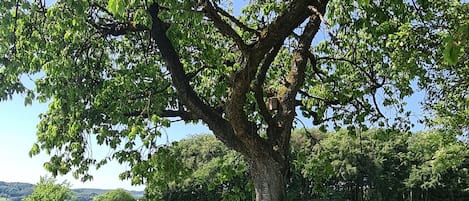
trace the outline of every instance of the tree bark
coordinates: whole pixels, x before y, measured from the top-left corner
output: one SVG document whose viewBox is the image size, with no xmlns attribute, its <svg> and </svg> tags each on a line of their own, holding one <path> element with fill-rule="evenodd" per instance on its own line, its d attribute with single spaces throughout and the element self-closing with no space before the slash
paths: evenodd
<svg viewBox="0 0 469 201">
<path fill-rule="evenodd" d="M 286 169 L 288 161 L 284 161 L 282 164 L 266 156 L 264 157 L 255 159 L 250 161 L 251 169 L 250 169 L 256 196 L 256 201 L 286 201 Z"/>
</svg>

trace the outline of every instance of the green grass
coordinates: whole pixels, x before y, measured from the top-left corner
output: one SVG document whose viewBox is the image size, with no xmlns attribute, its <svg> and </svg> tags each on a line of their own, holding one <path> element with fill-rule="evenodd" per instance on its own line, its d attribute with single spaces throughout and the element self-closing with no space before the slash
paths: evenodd
<svg viewBox="0 0 469 201">
<path fill-rule="evenodd" d="M 7 198 L 0 197 L 0 201 L 9 201 L 9 199 Z"/>
</svg>

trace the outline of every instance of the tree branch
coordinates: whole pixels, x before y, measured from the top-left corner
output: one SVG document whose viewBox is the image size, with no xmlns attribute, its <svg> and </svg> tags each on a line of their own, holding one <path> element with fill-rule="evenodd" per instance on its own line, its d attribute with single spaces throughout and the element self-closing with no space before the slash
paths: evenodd
<svg viewBox="0 0 469 201">
<path fill-rule="evenodd" d="M 158 14 L 154 9 L 150 9 L 149 12 L 153 20 L 151 32 L 152 37 L 156 43 L 171 75 L 172 82 L 178 96 L 184 105 L 195 115 L 206 123 L 216 136 L 230 147 L 242 152 L 244 148 L 244 144 L 239 139 L 235 137 L 232 127 L 220 114 L 208 105 L 203 102 L 190 85 L 185 72 L 183 66 L 177 53 L 169 38 L 166 36 L 165 29 L 165 24 L 162 20 L 158 18 Z M 151 7 L 157 7 L 158 3 L 154 3 Z"/>
<path fill-rule="evenodd" d="M 252 82 L 255 78 L 261 62 L 266 58 L 266 54 L 275 46 L 279 44 L 283 44 L 285 40 L 305 19 L 309 17 L 312 13 L 307 7 L 309 5 L 325 6 L 325 2 L 320 1 L 298 0 L 291 4 L 287 11 L 281 14 L 268 26 L 261 31 L 260 39 L 248 46 L 248 51 L 244 55 L 241 68 L 233 74 L 231 81 L 232 90 L 226 106 L 226 113 L 236 134 L 243 138 L 243 142 L 248 144 L 249 149 L 258 150 L 263 150 L 272 151 L 272 146 L 282 146 L 281 151 L 289 150 L 274 140 L 267 141 L 261 138 L 253 132 L 249 126 L 252 122 L 247 119 L 247 115 L 244 109 L 247 93 Z M 287 130 L 286 126 L 283 130 L 274 129 L 267 132 L 270 133 L 284 133 L 284 136 L 289 137 L 289 132 L 282 132 Z M 273 155 L 277 157 L 285 157 L 284 153 L 274 151 Z M 258 146 L 263 143 L 266 147 Z M 290 122 L 283 122 L 285 126 Z M 280 122 L 275 122 L 281 124 Z"/>
<path fill-rule="evenodd" d="M 312 40 L 319 30 L 322 16 L 325 14 L 326 8 L 326 4 L 319 4 L 319 6 L 313 8 L 321 13 L 314 13 L 309 19 L 299 40 L 299 44 L 297 48 L 294 52 L 290 70 L 286 78 L 286 82 L 284 86 L 284 90 L 282 89 L 282 94 L 279 94 L 280 105 L 282 106 L 279 115 L 282 122 L 279 124 L 284 125 L 284 130 L 290 130 L 295 116 L 296 98 L 298 92 L 303 85 L 305 77 L 306 66 L 308 61 Z M 288 146 L 290 136 L 286 134 L 289 132 L 283 132 L 279 133 L 272 133 L 279 136 L 273 136 L 278 142 L 280 146 Z"/>
<path fill-rule="evenodd" d="M 223 16 L 229 19 L 239 27 L 244 30 L 251 33 L 258 35 L 260 34 L 257 30 L 250 28 L 246 25 L 230 14 L 224 10 L 219 7 L 215 4 L 214 6 L 219 13 Z"/>
<path fill-rule="evenodd" d="M 299 94 L 301 94 L 301 95 L 306 97 L 309 98 L 315 99 L 323 102 L 327 105 L 329 106 L 330 105 L 338 105 L 341 103 L 337 100 L 328 100 L 324 98 L 308 94 L 307 92 L 300 90 L 299 89 Z"/>
<path fill-rule="evenodd" d="M 207 15 L 213 22 L 215 26 L 219 29 L 221 33 L 231 38 L 237 45 L 240 50 L 244 53 L 246 53 L 248 48 L 246 44 L 241 37 L 227 22 L 223 20 L 219 14 L 218 14 L 222 9 L 217 7 L 217 6 L 212 4 L 209 0 L 204 0 L 202 3 L 203 9 Z"/>
<path fill-rule="evenodd" d="M 95 7 L 95 8 L 100 10 L 110 16 L 113 16 L 113 14 L 107 9 L 101 5 L 95 2 L 93 2 L 90 0 L 88 0 L 88 2 L 90 6 L 91 7 Z"/>
<path fill-rule="evenodd" d="M 317 75 L 317 76 L 320 80 L 324 82 L 324 81 L 326 74 L 327 73 L 325 73 L 318 68 L 317 64 L 317 60 L 315 55 L 310 51 L 308 53 L 309 60 L 310 62 L 315 75 Z"/>
<path fill-rule="evenodd" d="M 375 107 L 378 114 L 378 117 L 383 118 L 385 117 L 383 113 L 381 111 L 377 102 L 376 94 L 376 90 L 375 88 L 372 92 L 372 97 L 373 103 Z"/>
<path fill-rule="evenodd" d="M 289 8 L 285 12 L 280 14 L 274 21 L 261 31 L 261 36 L 256 46 L 256 49 L 268 49 L 279 42 L 284 40 L 287 36 L 291 34 L 295 28 L 296 28 L 302 23 L 310 16 L 314 14 L 310 8 L 317 8 L 317 10 L 324 10 L 329 0 L 297 0 L 292 2 Z M 318 26 L 321 22 L 319 18 Z M 324 15 L 324 11 L 320 13 Z"/>
<path fill-rule="evenodd" d="M 273 48 L 267 55 L 262 65 L 255 81 L 254 88 L 254 95 L 259 108 L 259 111 L 262 116 L 269 126 L 269 127 L 274 126 L 274 123 L 271 115 L 266 106 L 266 103 L 263 96 L 264 96 L 263 91 L 263 87 L 268 69 L 269 69 L 271 64 L 274 60 L 280 49 L 282 45 L 280 44 L 278 45 L 273 47 Z"/>
<path fill-rule="evenodd" d="M 378 78 L 374 75 L 373 71 L 371 71 L 372 73 L 371 74 L 365 70 L 357 63 L 346 58 L 337 58 L 331 57 L 325 56 L 327 57 L 321 57 L 317 58 L 318 62 L 320 60 L 331 60 L 336 61 L 345 62 L 349 63 L 354 66 L 361 72 L 369 79 L 369 83 L 371 86 L 372 90 L 374 90 L 381 87 L 385 84 L 385 77 L 380 77 L 383 79 L 381 83 L 378 82 Z"/>
<path fill-rule="evenodd" d="M 199 118 L 192 113 L 188 111 L 182 110 L 163 110 L 160 114 L 156 114 L 160 117 L 167 118 L 174 118 L 178 117 L 185 121 L 190 121 L 197 120 L 201 119 Z M 149 114 L 143 111 L 133 111 L 135 112 L 126 113 L 125 116 L 130 117 L 138 117 L 149 118 L 151 117 L 150 115 L 152 114 Z"/>
</svg>

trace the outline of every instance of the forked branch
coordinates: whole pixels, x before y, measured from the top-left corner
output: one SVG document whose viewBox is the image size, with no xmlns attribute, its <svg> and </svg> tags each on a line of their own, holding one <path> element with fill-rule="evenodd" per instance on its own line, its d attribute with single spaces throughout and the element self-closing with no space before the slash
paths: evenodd
<svg viewBox="0 0 469 201">
<path fill-rule="evenodd" d="M 190 85 L 178 54 L 175 48 L 166 34 L 165 24 L 158 16 L 157 9 L 149 9 L 150 15 L 153 21 L 152 25 L 151 34 L 159 49 L 161 56 L 165 62 L 168 69 L 171 74 L 171 80 L 178 96 L 184 105 L 197 117 L 204 121 L 208 126 L 216 135 L 220 139 L 230 147 L 234 148 L 237 150 L 242 150 L 244 146 L 240 139 L 235 137 L 232 126 L 214 109 L 205 103 L 201 99 Z M 157 3 L 149 7 L 158 7 Z"/>
<path fill-rule="evenodd" d="M 209 18 L 213 21 L 214 25 L 218 28 L 221 33 L 227 36 L 232 39 L 243 53 L 247 53 L 248 48 L 246 44 L 238 33 L 234 30 L 232 26 L 224 20 L 222 18 L 219 14 L 220 13 L 222 9 L 213 4 L 208 0 L 204 0 L 202 4 L 203 9 Z"/>
</svg>

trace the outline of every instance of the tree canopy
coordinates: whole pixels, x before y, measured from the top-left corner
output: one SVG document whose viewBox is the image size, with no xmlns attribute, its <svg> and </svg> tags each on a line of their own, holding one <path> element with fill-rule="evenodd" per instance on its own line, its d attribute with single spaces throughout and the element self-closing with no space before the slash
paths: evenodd
<svg viewBox="0 0 469 201">
<path fill-rule="evenodd" d="M 268 0 L 244 2 L 202 0 L 198 1 L 154 0 L 139 1 L 119 0 L 60 0 L 48 7 L 44 1 L 6 0 L 0 6 L 0 100 L 6 100 L 16 93 L 25 94 L 25 105 L 35 100 L 49 103 L 49 110 L 41 116 L 37 134 L 38 138 L 31 150 L 31 156 L 43 151 L 52 155 L 45 168 L 55 175 L 72 171 L 75 176 L 87 181 L 93 177 L 87 173 L 91 165 L 100 166 L 113 159 L 130 164 L 132 170 L 123 174 L 123 178 L 132 178 L 134 184 L 145 183 L 145 173 L 155 165 L 148 161 L 153 153 L 160 154 L 157 139 L 163 128 L 178 120 L 204 123 L 225 144 L 245 156 L 249 165 L 257 200 L 284 200 L 289 163 L 289 144 L 297 113 L 301 113 L 322 129 L 347 127 L 351 130 L 364 129 L 372 125 L 408 130 L 411 126 L 405 100 L 419 87 L 429 91 L 428 108 L 433 109 L 439 118 L 430 118 L 434 123 L 443 124 L 460 133 L 467 131 L 468 100 L 467 87 L 468 64 L 467 43 L 469 22 L 466 16 L 469 9 L 468 2 L 439 0 L 432 1 L 306 0 L 278 1 Z M 115 151 L 106 158 L 98 159 L 92 157 L 90 147 L 93 141 L 109 147 Z"/>
<path fill-rule="evenodd" d="M 136 201 L 136 199 L 127 191 L 123 189 L 115 189 L 117 190 L 112 190 L 101 195 L 97 196 L 93 198 L 93 201 Z"/>
<path fill-rule="evenodd" d="M 71 201 L 75 200 L 75 199 L 72 192 L 69 188 L 69 184 L 57 184 L 55 180 L 51 178 L 43 177 L 42 176 L 38 184 L 33 188 L 33 193 L 28 196 L 25 198 L 21 200 L 26 201 Z"/>
</svg>

